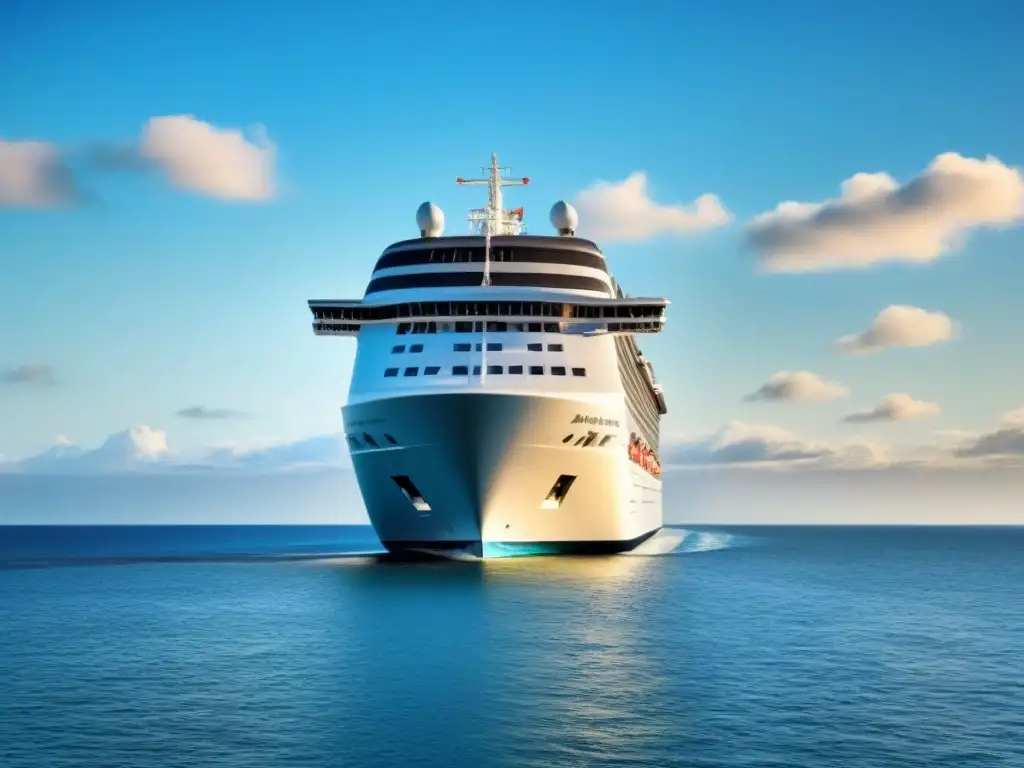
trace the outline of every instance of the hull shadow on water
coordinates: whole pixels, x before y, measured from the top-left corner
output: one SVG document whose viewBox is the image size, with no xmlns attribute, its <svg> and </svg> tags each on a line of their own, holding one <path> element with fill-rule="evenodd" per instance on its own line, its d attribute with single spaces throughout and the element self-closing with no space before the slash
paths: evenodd
<svg viewBox="0 0 1024 768">
<path fill-rule="evenodd" d="M 531 569 L 549 575 L 558 571 L 570 571 L 585 574 L 613 573 L 631 569 L 629 562 L 664 556 L 688 554 L 729 548 L 735 545 L 734 534 L 673 528 L 666 528 L 630 552 L 604 555 L 535 555 L 488 559 L 482 559 L 465 552 L 413 552 L 393 553 L 380 549 L 332 552 L 241 552 L 227 553 L 207 552 L 130 554 L 94 556 L 79 554 L 46 555 L 37 554 L 0 560 L 0 571 L 93 566 L 113 566 L 210 563 L 215 564 L 298 563 L 350 567 L 425 567 L 431 570 L 470 565 L 491 573 L 528 573 Z"/>
</svg>

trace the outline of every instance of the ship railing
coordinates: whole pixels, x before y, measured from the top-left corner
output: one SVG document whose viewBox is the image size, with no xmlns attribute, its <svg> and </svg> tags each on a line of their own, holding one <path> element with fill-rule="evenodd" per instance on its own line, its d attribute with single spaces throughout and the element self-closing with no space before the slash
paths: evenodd
<svg viewBox="0 0 1024 768">
<path fill-rule="evenodd" d="M 404 302 L 389 304 L 370 304 L 359 301 L 309 300 L 309 307 L 315 318 L 334 319 L 363 323 L 382 322 L 386 323 L 404 319 L 480 318 L 493 317 L 507 318 L 512 317 L 602 320 L 632 320 L 664 317 L 668 303 L 666 299 L 613 299 L 574 297 L 570 301 L 490 300 L 482 301 L 464 300 Z"/>
<path fill-rule="evenodd" d="M 482 333 L 486 325 L 486 332 L 534 332 L 533 326 L 540 326 L 540 330 L 587 337 L 609 335 L 625 335 L 659 333 L 664 329 L 664 320 L 659 318 L 636 320 L 611 320 L 597 321 L 585 318 L 551 319 L 547 322 L 539 322 L 535 316 L 515 316 L 481 317 L 468 321 L 462 316 L 452 316 L 417 320 L 415 324 L 433 327 L 428 333 L 459 332 L 462 325 L 480 325 Z M 320 335 L 357 335 L 363 326 L 393 324 L 397 321 L 370 321 L 362 323 L 330 318 L 318 318 L 312 323 L 314 331 Z"/>
</svg>

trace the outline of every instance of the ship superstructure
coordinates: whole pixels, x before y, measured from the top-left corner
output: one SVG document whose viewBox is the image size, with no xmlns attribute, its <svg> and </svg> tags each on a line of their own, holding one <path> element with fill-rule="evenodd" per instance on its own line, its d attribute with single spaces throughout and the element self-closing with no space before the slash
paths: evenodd
<svg viewBox="0 0 1024 768">
<path fill-rule="evenodd" d="M 569 203 L 557 202 L 550 212 L 555 236 L 523 234 L 523 209 L 504 209 L 501 188 L 530 182 L 505 176 L 494 155 L 482 178 L 457 180 L 458 184 L 487 186 L 488 206 L 469 212 L 470 234 L 444 236 L 444 213 L 429 201 L 416 212 L 421 237 L 390 244 L 377 261 L 362 300 L 309 300 L 316 335 L 357 337 L 357 353 L 343 421 L 357 479 L 372 525 L 389 551 L 467 552 L 480 557 L 549 553 L 594 553 L 630 551 L 662 527 L 661 471 L 658 455 L 660 418 L 667 412 L 664 394 L 634 337 L 663 329 L 668 299 L 627 297 L 616 283 L 597 244 L 576 236 L 578 215 Z"/>
</svg>

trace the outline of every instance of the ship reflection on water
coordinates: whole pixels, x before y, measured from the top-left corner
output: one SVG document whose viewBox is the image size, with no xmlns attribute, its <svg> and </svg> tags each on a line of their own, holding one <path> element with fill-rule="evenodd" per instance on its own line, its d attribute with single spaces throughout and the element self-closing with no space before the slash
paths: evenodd
<svg viewBox="0 0 1024 768">
<path fill-rule="evenodd" d="M 420 576 L 426 581 L 446 581 L 517 582 L 525 585 L 582 582 L 594 585 L 603 581 L 620 587 L 651 565 L 648 561 L 655 558 L 617 554 L 618 555 L 536 556 L 480 560 L 461 560 L 431 557 L 415 558 L 395 558 L 384 555 L 368 555 L 328 557 L 307 561 L 307 565 L 336 568 L 347 573 L 357 572 L 369 577 L 372 573 L 385 582 L 393 577 L 403 582 L 412 575 Z"/>
</svg>

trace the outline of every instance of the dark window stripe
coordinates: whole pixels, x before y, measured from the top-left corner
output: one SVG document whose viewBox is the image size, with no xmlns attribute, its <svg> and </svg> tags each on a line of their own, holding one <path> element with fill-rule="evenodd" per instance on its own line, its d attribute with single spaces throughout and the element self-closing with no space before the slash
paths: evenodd
<svg viewBox="0 0 1024 768">
<path fill-rule="evenodd" d="M 501 247 L 492 247 L 491 256 L 492 263 L 530 263 L 588 267 L 600 270 L 607 273 L 607 265 L 603 257 L 590 253 L 572 250 L 544 249 L 518 246 L 513 248 Z M 380 269 L 436 263 L 482 263 L 484 259 L 484 248 L 448 248 L 400 251 L 387 253 L 380 257 L 375 267 L 375 271 Z"/>
<path fill-rule="evenodd" d="M 528 287 L 594 291 L 609 295 L 610 291 L 606 282 L 594 277 L 562 274 L 491 272 L 491 286 L 518 287 Z M 430 272 L 426 273 L 380 277 L 371 280 L 366 290 L 366 296 L 380 291 L 414 288 L 453 287 L 467 287 L 480 285 L 482 280 L 482 272 Z"/>
</svg>

